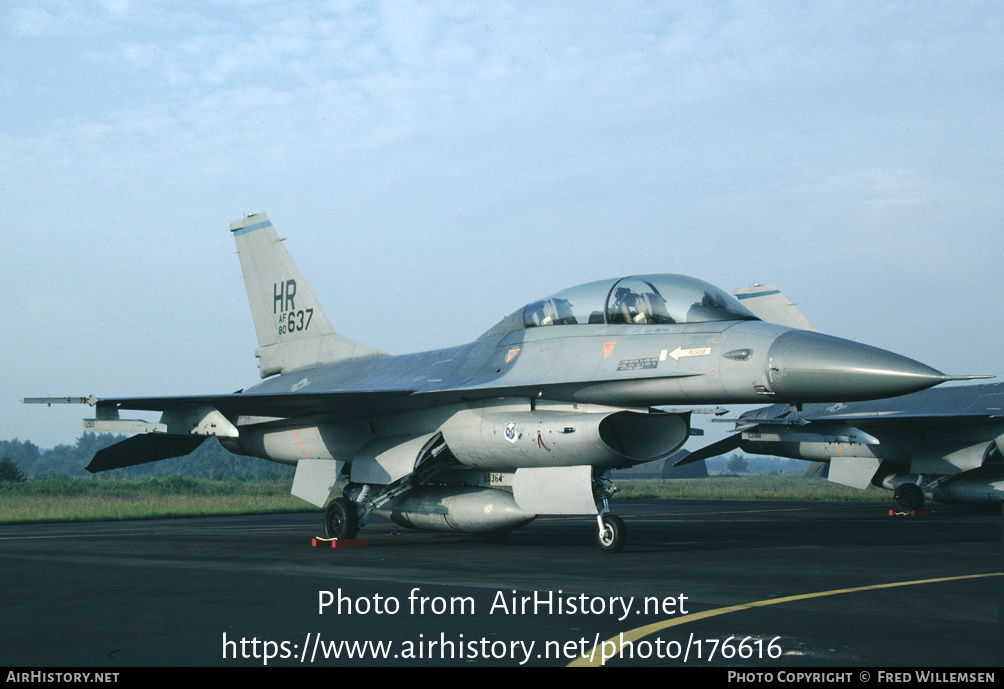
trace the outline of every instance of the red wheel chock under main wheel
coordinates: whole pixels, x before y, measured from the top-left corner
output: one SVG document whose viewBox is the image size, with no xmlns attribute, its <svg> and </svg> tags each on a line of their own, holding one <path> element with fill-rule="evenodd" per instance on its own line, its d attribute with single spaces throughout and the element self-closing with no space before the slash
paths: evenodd
<svg viewBox="0 0 1004 689">
<path fill-rule="evenodd" d="M 329 543 L 331 548 L 343 548 L 364 547 L 368 546 L 368 539 L 336 539 L 320 537 L 313 537 L 311 543 L 312 547 L 326 547 Z"/>
</svg>

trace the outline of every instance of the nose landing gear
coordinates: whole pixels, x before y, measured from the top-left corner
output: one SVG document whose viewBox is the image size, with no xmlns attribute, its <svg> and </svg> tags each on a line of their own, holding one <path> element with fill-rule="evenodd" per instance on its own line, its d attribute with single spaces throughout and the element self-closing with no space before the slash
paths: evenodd
<svg viewBox="0 0 1004 689">
<path fill-rule="evenodd" d="M 599 531 L 597 537 L 597 542 L 601 549 L 607 552 L 614 553 L 620 552 L 625 547 L 627 540 L 627 530 L 624 521 L 616 515 L 608 513 L 604 513 L 597 516 Z"/>
</svg>

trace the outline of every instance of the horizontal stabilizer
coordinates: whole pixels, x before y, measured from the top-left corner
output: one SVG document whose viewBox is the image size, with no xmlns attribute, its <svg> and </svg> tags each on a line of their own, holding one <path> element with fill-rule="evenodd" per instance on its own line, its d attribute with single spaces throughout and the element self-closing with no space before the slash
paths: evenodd
<svg viewBox="0 0 1004 689">
<path fill-rule="evenodd" d="M 136 435 L 97 452 L 85 469 L 92 473 L 141 464 L 187 455 L 196 449 L 206 438 L 205 436 L 158 434 Z"/>
</svg>

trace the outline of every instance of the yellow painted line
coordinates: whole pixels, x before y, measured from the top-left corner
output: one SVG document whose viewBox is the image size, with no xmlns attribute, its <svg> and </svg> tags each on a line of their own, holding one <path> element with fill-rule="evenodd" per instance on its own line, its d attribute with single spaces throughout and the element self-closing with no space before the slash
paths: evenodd
<svg viewBox="0 0 1004 689">
<path fill-rule="evenodd" d="M 614 644 L 616 651 L 611 656 L 618 656 L 623 646 L 620 641 L 635 642 L 647 636 L 668 628 L 712 617 L 760 607 L 843 594 L 923 584 L 1001 576 L 1004 572 L 996 572 L 984 574 L 967 575 L 873 585 L 803 594 L 742 604 L 695 613 L 654 623 L 631 630 L 622 635 L 618 635 L 594 647 L 591 653 L 572 662 L 567 667 L 598 667 L 603 665 L 602 654 L 597 650 L 605 644 Z"/>
</svg>

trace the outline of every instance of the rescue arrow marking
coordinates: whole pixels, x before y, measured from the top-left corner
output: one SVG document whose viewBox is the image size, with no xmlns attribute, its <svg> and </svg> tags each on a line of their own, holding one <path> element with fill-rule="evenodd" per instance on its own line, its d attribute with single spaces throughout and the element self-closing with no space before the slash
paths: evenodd
<svg viewBox="0 0 1004 689">
<path fill-rule="evenodd" d="M 668 353 L 668 356 L 677 361 L 682 357 L 707 356 L 711 354 L 711 347 L 684 349 L 682 347 L 678 347 L 673 351 Z"/>
</svg>

